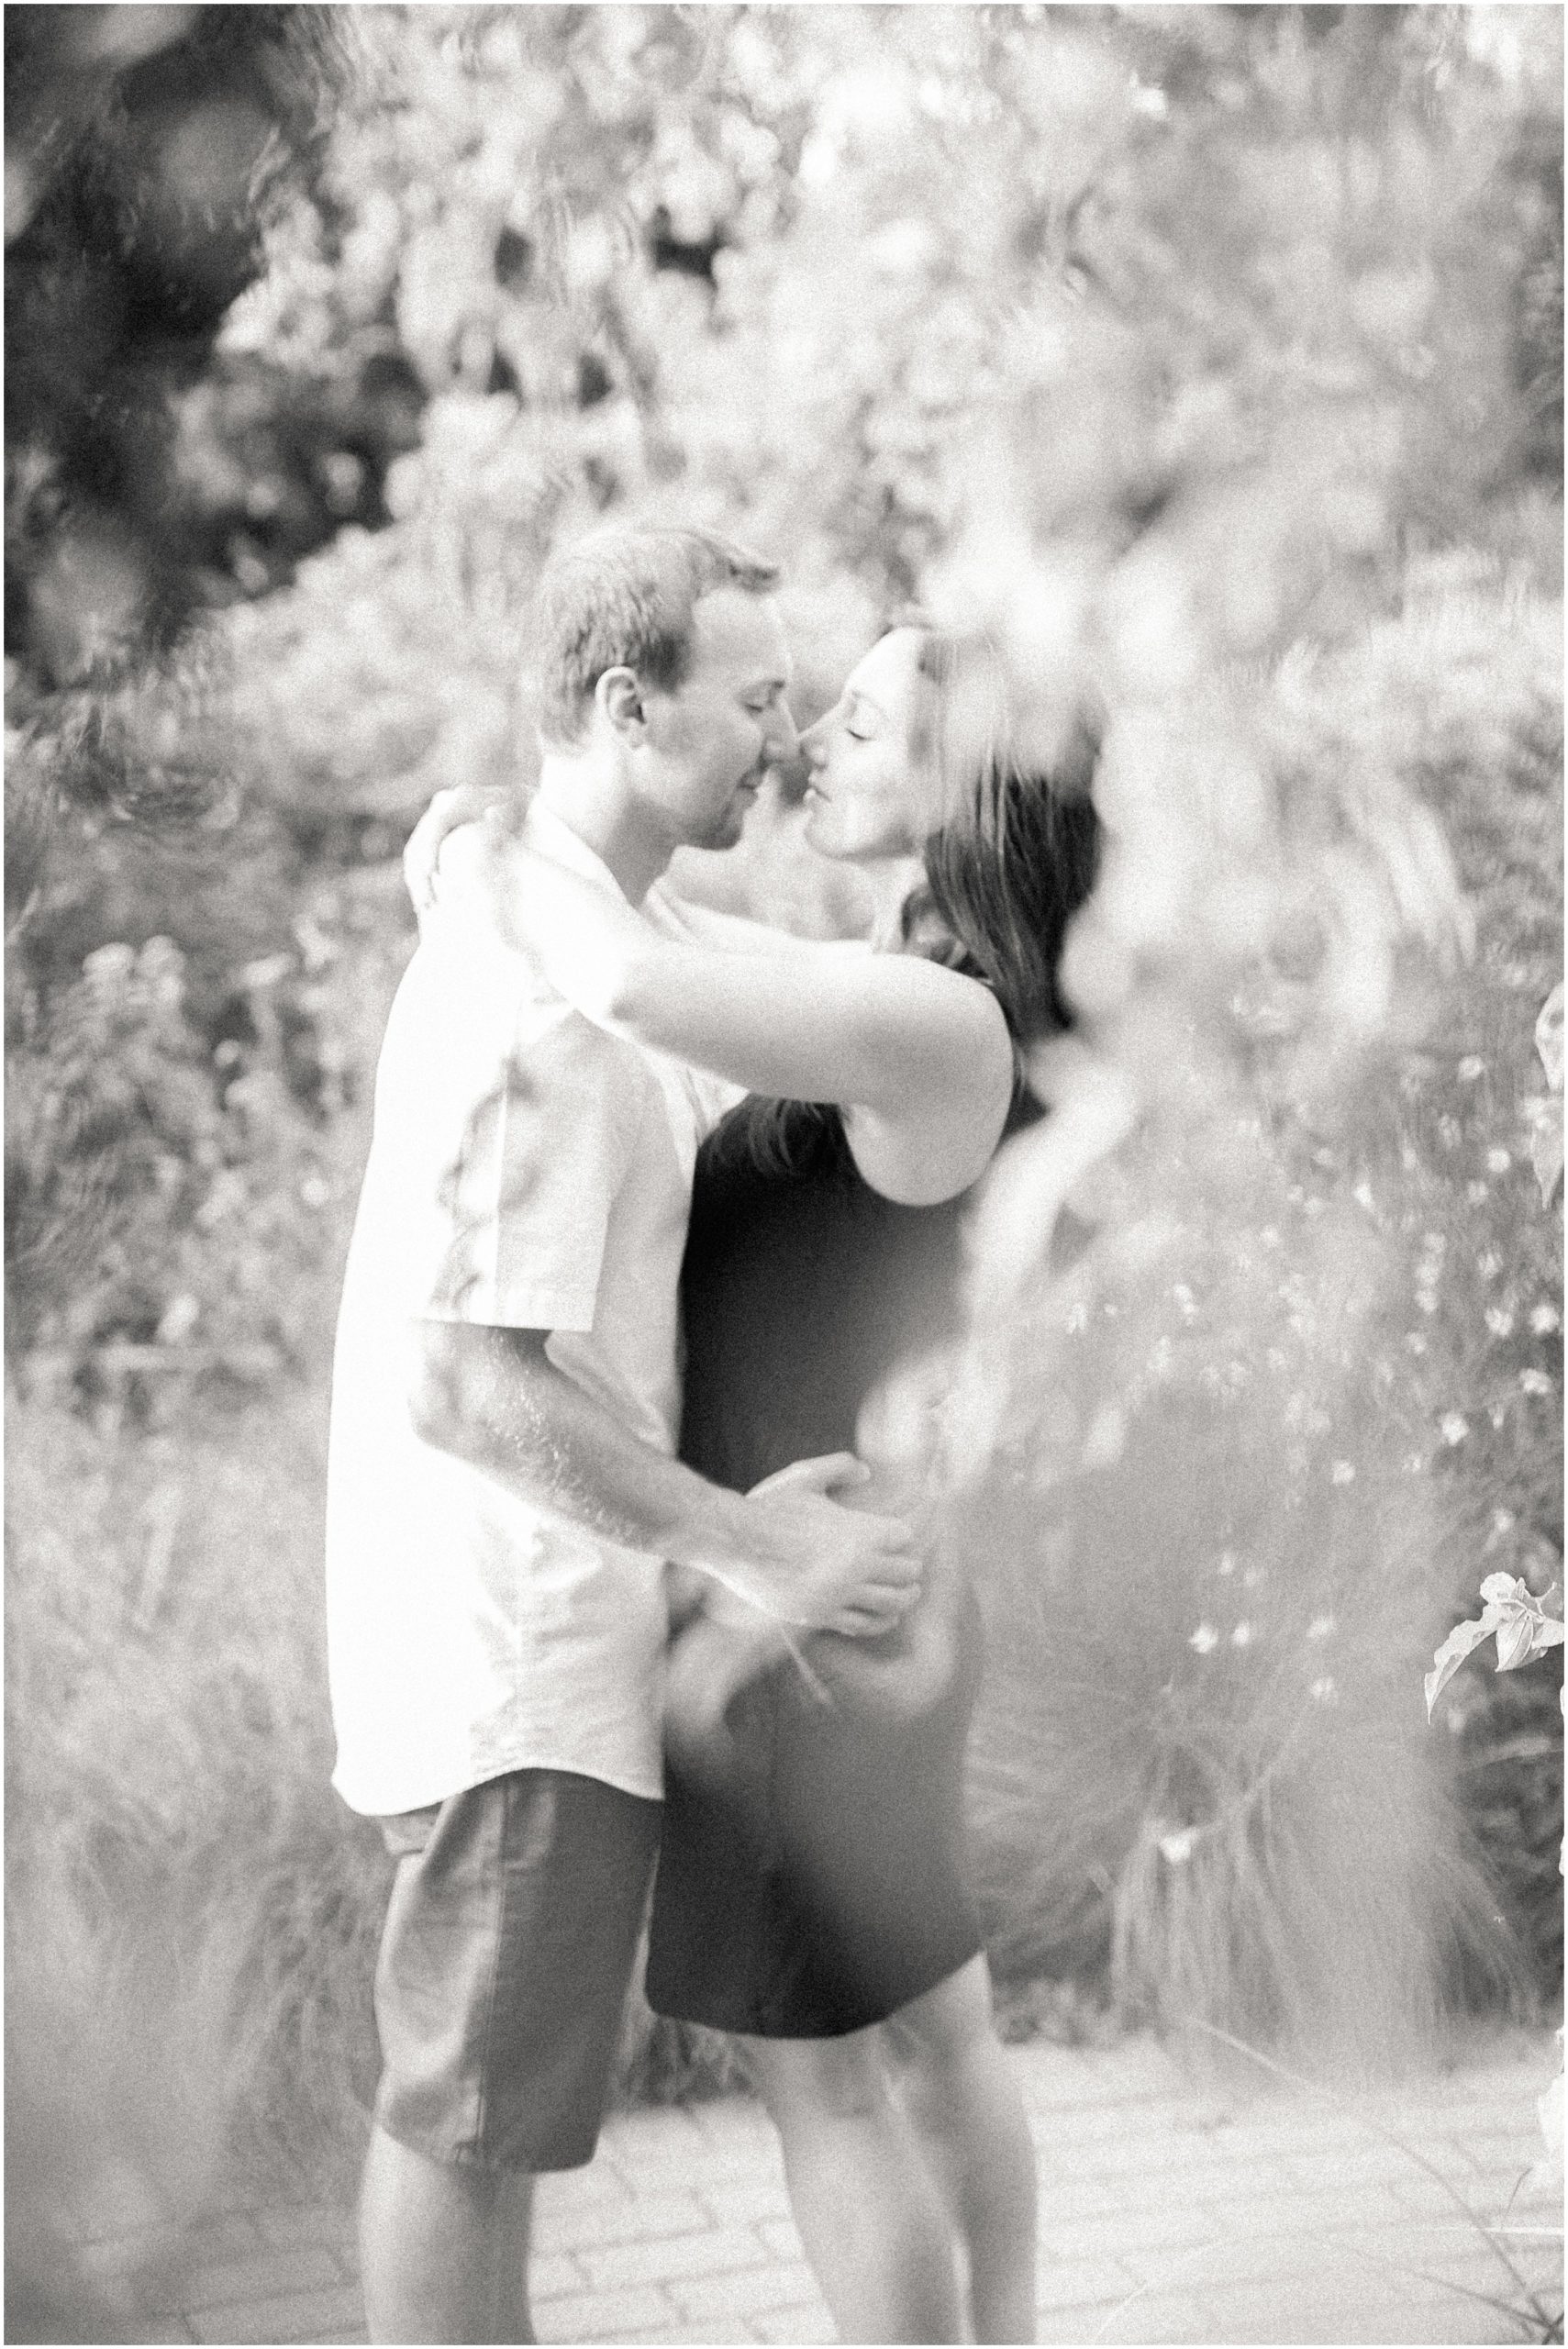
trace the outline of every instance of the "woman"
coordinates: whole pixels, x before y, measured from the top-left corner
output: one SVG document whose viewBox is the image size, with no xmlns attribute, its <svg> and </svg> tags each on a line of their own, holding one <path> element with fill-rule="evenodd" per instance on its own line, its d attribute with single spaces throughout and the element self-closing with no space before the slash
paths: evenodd
<svg viewBox="0 0 1568 2349">
<path fill-rule="evenodd" d="M 859 870 L 873 910 L 864 941 L 819 946 L 758 932 L 758 952 L 742 956 L 670 938 L 606 895 L 497 843 L 487 866 L 495 918 L 587 1017 L 731 1080 L 750 1096 L 710 1140 L 699 1165 L 683 1286 L 688 1332 L 684 1458 L 713 1479 L 743 1490 L 805 1460 L 824 1484 L 858 1481 L 866 1406 L 893 1374 L 957 1335 L 959 1204 L 1022 1110 L 1018 1049 L 1066 1022 L 1054 977 L 1065 926 L 1092 886 L 1099 834 L 1088 791 L 1096 741 L 1074 720 L 1051 777 L 1024 773 L 1010 751 L 1000 669 L 985 644 L 906 626 L 876 644 L 802 745 L 812 769 L 804 836 L 814 850 Z M 672 1653 L 666 1814 L 651 1936 L 648 1995 L 660 2012 L 733 2032 L 780 2132 L 796 2225 L 842 2338 L 856 2341 L 1017 2341 L 1033 2338 L 1035 2163 L 1022 2107 L 993 2032 L 987 1965 L 961 1869 L 962 1753 L 980 1667 L 975 1608 L 959 1560 L 937 1554 L 919 1607 L 894 1631 L 872 1640 L 816 1633 L 803 1643 L 717 1595 L 676 1595 L 684 1621 Z"/>
</svg>

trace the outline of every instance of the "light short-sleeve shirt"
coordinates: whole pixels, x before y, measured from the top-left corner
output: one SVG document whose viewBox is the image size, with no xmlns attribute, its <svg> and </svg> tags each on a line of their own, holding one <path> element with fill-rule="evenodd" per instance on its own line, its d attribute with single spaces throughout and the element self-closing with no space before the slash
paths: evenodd
<svg viewBox="0 0 1568 2349">
<path fill-rule="evenodd" d="M 354 1809 L 383 1814 L 415 1809 L 511 1769 L 546 1766 L 584 1774 L 645 1798 L 662 1793 L 661 1728 L 667 1628 L 662 1561 L 615 1544 L 417 1436 L 411 1417 L 421 1320 L 431 1319 L 548 1331 L 547 1356 L 644 1444 L 670 1455 L 679 1437 L 678 1285 L 697 1143 L 740 1092 L 592 1026 L 503 941 L 473 895 L 444 889 L 395 998 L 377 1070 L 373 1139 L 345 1274 L 334 1365 L 327 1508 L 328 1648 L 339 1793 Z M 535 805 L 524 829 L 532 846 L 618 895 L 608 868 L 557 818 Z M 655 896 L 644 910 L 673 930 L 682 918 Z"/>
</svg>

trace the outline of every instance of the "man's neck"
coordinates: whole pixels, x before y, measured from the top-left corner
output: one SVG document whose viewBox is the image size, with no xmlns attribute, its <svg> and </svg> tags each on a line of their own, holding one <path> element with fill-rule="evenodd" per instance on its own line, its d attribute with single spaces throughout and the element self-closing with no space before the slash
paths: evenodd
<svg viewBox="0 0 1568 2349">
<path fill-rule="evenodd" d="M 602 860 L 630 904 L 639 906 L 651 886 L 665 872 L 677 844 L 640 804 L 631 798 L 613 768 L 591 751 L 579 755 L 548 751 L 542 760 L 538 786 L 538 801 Z"/>
</svg>

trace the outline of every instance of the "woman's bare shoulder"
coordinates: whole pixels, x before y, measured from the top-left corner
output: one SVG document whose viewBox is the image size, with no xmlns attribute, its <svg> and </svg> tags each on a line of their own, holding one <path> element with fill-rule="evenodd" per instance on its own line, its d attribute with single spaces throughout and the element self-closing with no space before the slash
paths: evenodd
<svg viewBox="0 0 1568 2349">
<path fill-rule="evenodd" d="M 913 1206 L 937 1205 L 968 1189 L 986 1169 L 1002 1138 L 1017 1090 L 1018 1063 L 1011 1035 L 996 998 L 982 983 L 957 974 L 941 974 L 970 992 L 964 999 L 966 1031 L 962 1051 L 945 1056 L 935 1082 L 897 1114 L 850 1107 L 844 1113 L 845 1138 L 859 1171 L 870 1186 L 895 1202 Z"/>
</svg>

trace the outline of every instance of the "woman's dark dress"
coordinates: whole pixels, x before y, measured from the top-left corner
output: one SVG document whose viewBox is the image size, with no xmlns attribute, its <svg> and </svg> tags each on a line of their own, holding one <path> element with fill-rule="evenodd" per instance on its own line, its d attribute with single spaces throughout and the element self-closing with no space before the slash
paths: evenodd
<svg viewBox="0 0 1568 2349">
<path fill-rule="evenodd" d="M 791 1660 L 755 1678 L 732 1699 L 725 1724 L 736 1742 L 706 1769 L 699 1754 L 671 1755 L 648 1973 L 649 1998 L 661 2013 L 739 2032 L 799 2038 L 836 2035 L 877 2022 L 964 1964 L 983 1945 L 961 1867 L 963 1754 L 979 1672 L 978 1616 L 962 1579 L 933 1561 L 918 1605 L 895 1632 L 869 1641 L 817 1633 L 805 1643 L 817 1692 Z M 710 1141 L 699 1161 L 683 1285 L 688 1351 L 683 1458 L 711 1479 L 741 1490 L 796 1459 L 853 1448 L 861 1402 L 896 1364 L 941 1341 L 955 1327 L 960 1203 L 902 1208 L 873 1194 L 850 1165 L 835 1126 L 827 1129 L 801 1172 L 764 1172 L 747 1142 L 755 1104 L 744 1104 Z"/>
</svg>

